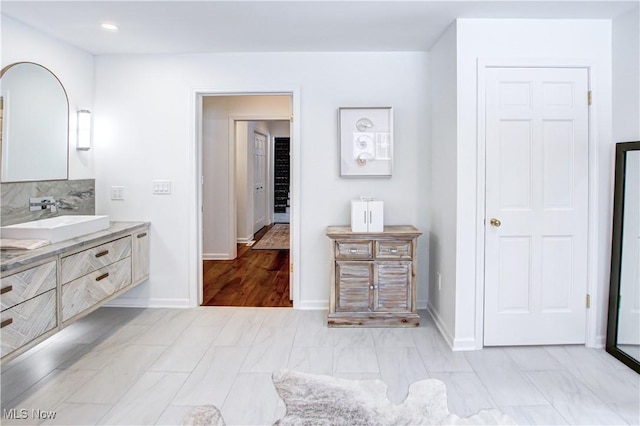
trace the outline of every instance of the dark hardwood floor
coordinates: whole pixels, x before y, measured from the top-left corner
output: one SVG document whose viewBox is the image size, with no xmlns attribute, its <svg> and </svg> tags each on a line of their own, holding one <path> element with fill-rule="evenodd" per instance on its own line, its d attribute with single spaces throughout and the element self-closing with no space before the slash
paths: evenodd
<svg viewBox="0 0 640 426">
<path fill-rule="evenodd" d="M 237 255 L 236 259 L 230 260 L 203 261 L 203 306 L 235 306 L 258 307 L 292 307 L 289 297 L 289 250 L 254 250 L 245 244 L 238 244 Z M 254 237 L 257 243 L 272 225 L 261 229 Z"/>
</svg>

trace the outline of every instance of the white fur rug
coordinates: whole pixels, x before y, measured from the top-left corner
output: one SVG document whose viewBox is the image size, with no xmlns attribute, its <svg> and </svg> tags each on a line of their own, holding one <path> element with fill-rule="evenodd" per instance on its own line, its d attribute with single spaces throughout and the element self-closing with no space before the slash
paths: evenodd
<svg viewBox="0 0 640 426">
<path fill-rule="evenodd" d="M 516 424 L 509 416 L 497 410 L 485 410 L 466 418 L 461 418 L 448 412 L 446 390 L 444 383 L 435 379 L 421 380 L 410 385 L 407 398 L 400 404 L 395 404 L 386 398 L 387 387 L 381 380 L 351 380 L 319 375 L 307 374 L 283 369 L 274 372 L 272 377 L 276 390 L 286 405 L 286 415 L 275 423 L 281 426 L 324 425 L 328 426 L 411 425 L 512 425 Z M 184 425 L 214 425 L 223 426 L 224 422 L 218 410 L 212 406 L 195 407 L 184 419 Z"/>
</svg>

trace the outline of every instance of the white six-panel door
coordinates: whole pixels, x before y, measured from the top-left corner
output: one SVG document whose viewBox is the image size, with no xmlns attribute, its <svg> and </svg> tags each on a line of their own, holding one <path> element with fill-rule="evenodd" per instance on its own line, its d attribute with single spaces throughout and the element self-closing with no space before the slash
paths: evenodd
<svg viewBox="0 0 640 426">
<path fill-rule="evenodd" d="M 586 68 L 488 68 L 485 84 L 486 173 L 484 346 L 585 343 L 587 277 L 588 163 L 588 77 Z"/>
</svg>

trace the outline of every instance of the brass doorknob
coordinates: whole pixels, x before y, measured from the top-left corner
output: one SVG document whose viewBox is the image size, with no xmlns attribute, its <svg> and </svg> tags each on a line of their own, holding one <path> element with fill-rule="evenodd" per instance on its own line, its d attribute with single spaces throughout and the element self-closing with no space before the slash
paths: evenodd
<svg viewBox="0 0 640 426">
<path fill-rule="evenodd" d="M 495 227 L 500 227 L 501 225 L 501 221 L 495 218 L 493 218 L 490 220 L 490 224 Z"/>
</svg>

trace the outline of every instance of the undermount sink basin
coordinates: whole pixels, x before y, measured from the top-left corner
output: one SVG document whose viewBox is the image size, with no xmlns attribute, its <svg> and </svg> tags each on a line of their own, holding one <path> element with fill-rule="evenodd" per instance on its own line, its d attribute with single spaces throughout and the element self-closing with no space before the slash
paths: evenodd
<svg viewBox="0 0 640 426">
<path fill-rule="evenodd" d="M 0 233 L 2 238 L 13 239 L 34 239 L 47 240 L 54 243 L 81 236 L 109 228 L 109 217 L 105 215 L 65 215 L 7 226 L 0 228 Z"/>
</svg>

